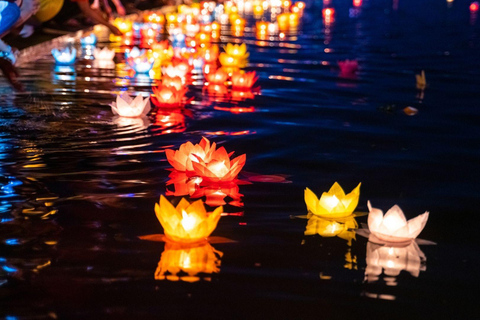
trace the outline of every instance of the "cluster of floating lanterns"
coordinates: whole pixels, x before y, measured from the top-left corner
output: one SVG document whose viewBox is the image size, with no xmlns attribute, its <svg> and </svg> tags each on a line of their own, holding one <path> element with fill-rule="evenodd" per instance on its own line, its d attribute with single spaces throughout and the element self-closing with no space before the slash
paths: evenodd
<svg viewBox="0 0 480 320">
<path fill-rule="evenodd" d="M 214 99 L 242 100 L 253 97 L 254 85 L 257 80 L 256 71 L 244 72 L 249 56 L 246 45 L 227 43 L 222 53 L 217 45 L 223 25 L 230 24 L 231 32 L 234 36 L 242 36 L 246 26 L 245 13 L 250 14 L 259 19 L 255 24 L 256 37 L 261 40 L 273 35 L 282 35 L 298 27 L 306 4 L 300 1 L 293 4 L 288 0 L 252 1 L 236 0 L 218 6 L 213 2 L 204 2 L 190 6 L 178 6 L 178 12 L 166 14 L 151 12 L 144 14 L 142 23 L 118 18 L 113 22 L 125 35 L 121 37 L 111 36 L 111 40 L 117 41 L 130 47 L 125 52 L 125 63 L 137 74 L 147 74 L 156 81 L 149 96 L 138 95 L 133 98 L 126 92 L 117 96 L 116 101 L 111 104 L 113 113 L 124 118 L 143 118 L 151 111 L 151 101 L 157 109 L 156 114 L 166 126 L 184 121 L 181 110 L 190 100 L 186 98 L 187 88 L 196 79 L 203 79 L 203 92 Z M 166 234 L 159 237 L 145 236 L 141 239 L 166 241 L 166 245 L 155 273 L 155 279 L 199 281 L 198 273 L 211 274 L 219 271 L 221 252 L 215 250 L 209 242 L 221 216 L 230 214 L 223 212 L 227 197 L 233 200 L 227 204 L 242 207 L 242 196 L 239 192 L 239 174 L 246 162 L 246 154 L 235 157 L 223 147 L 218 148 L 205 137 L 197 144 L 187 141 L 176 150 L 170 149 L 165 151 L 167 159 L 172 166 L 167 185 L 167 196 L 183 197 L 175 206 L 162 195 L 155 207 L 155 213 Z M 385 215 L 380 209 L 373 208 L 369 202 L 368 229 L 359 229 L 355 217 L 361 215 L 355 212 L 360 196 L 360 184 L 347 195 L 339 184 L 335 183 L 328 192 L 324 192 L 319 199 L 309 188 L 305 189 L 305 201 L 308 213 L 305 235 L 336 236 L 347 240 L 350 246 L 357 232 L 370 238 L 367 247 L 367 276 L 378 277 L 378 270 L 393 273 L 406 268 L 414 274 L 416 269 L 399 257 L 409 258 L 414 251 L 419 262 L 424 261 L 424 256 L 419 249 L 415 239 L 424 227 L 428 218 L 428 212 L 408 221 L 399 207 L 394 205 Z M 69 46 L 64 50 L 53 50 L 52 54 L 59 65 L 75 63 L 76 51 Z M 338 62 L 342 77 L 350 77 L 358 71 L 358 63 L 355 59 Z M 112 63 L 116 52 L 107 48 L 99 49 L 95 48 L 93 54 L 95 61 Z M 324 8 L 323 17 L 326 25 L 333 22 L 335 12 L 333 8 Z M 94 46 L 97 41 L 95 34 L 80 39 L 82 46 Z M 426 83 L 424 73 L 417 77 L 417 88 L 424 90 Z M 235 112 L 250 112 L 255 110 L 248 108 L 215 108 Z M 169 35 L 169 40 L 160 41 L 159 37 L 165 30 Z M 264 11 L 271 10 L 270 21 L 264 21 Z M 354 7 L 361 6 L 361 0 L 354 0 Z M 142 49 L 130 46 L 139 41 Z M 205 205 L 215 208 L 209 212 Z M 398 271 L 387 271 L 389 267 Z"/>
</svg>

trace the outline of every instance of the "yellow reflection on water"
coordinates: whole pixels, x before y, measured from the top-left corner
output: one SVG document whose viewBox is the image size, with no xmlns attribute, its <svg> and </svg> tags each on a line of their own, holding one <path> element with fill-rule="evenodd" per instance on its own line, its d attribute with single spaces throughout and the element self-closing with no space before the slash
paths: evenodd
<svg viewBox="0 0 480 320">
<path fill-rule="evenodd" d="M 201 280 L 209 281 L 212 279 L 208 276 L 201 276 L 198 274 L 210 274 L 220 272 L 221 259 L 223 253 L 214 249 L 208 242 L 191 246 L 177 243 L 167 242 L 165 245 L 165 249 L 160 258 L 155 274 L 155 280 L 162 280 L 194 282 Z"/>
</svg>

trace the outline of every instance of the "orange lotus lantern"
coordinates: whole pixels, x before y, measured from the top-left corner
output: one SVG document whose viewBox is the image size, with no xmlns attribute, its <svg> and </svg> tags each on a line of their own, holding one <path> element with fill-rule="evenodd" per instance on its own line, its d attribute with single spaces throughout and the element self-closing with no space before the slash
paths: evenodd
<svg viewBox="0 0 480 320">
<path fill-rule="evenodd" d="M 161 85 L 156 87 L 152 87 L 153 93 L 151 97 L 152 102 L 158 107 L 167 108 L 177 108 L 181 106 L 187 89 L 178 90 L 174 87 L 168 87 L 163 85 Z"/>
<path fill-rule="evenodd" d="M 174 27 L 178 25 L 178 19 L 177 14 L 173 13 L 170 13 L 165 15 L 165 18 L 169 27 Z"/>
<path fill-rule="evenodd" d="M 264 21 L 257 21 L 255 25 L 256 27 L 256 31 L 258 32 L 263 30 L 266 34 L 268 26 L 268 22 Z"/>
<path fill-rule="evenodd" d="M 183 83 L 182 78 L 177 76 L 171 77 L 167 75 L 164 75 L 163 79 L 162 77 L 162 85 L 166 87 L 172 87 L 176 89 L 177 91 L 181 91 L 184 87 Z"/>
<path fill-rule="evenodd" d="M 161 280 L 194 282 L 202 280 L 209 281 L 209 277 L 201 277 L 197 274 L 207 274 L 218 273 L 220 270 L 221 258 L 223 253 L 214 249 L 208 242 L 203 244 L 189 245 L 167 242 L 155 272 L 155 280 Z"/>
<path fill-rule="evenodd" d="M 218 45 L 216 45 L 206 48 L 204 48 L 200 51 L 199 52 L 204 60 L 207 64 L 215 63 L 217 61 L 219 54 L 219 50 Z"/>
<path fill-rule="evenodd" d="M 205 75 L 206 79 L 208 82 L 208 84 L 219 84 L 224 85 L 228 78 L 228 73 L 224 70 L 221 68 L 219 69 L 218 69 L 214 72 Z"/>
<path fill-rule="evenodd" d="M 232 85 L 232 89 L 237 90 L 247 90 L 251 88 L 254 84 L 258 78 L 255 71 L 245 73 L 239 72 L 234 72 L 231 77 Z"/>
<path fill-rule="evenodd" d="M 228 182 L 234 180 L 236 178 L 243 167 L 246 161 L 246 155 L 244 154 L 235 158 L 230 161 L 230 156 L 226 152 L 224 148 L 219 148 L 214 158 L 208 163 L 204 162 L 201 158 L 197 158 L 198 162 L 192 162 L 193 167 L 196 175 L 197 175 L 208 181 L 216 183 L 223 182 Z"/>
<path fill-rule="evenodd" d="M 198 44 L 204 46 L 210 43 L 211 41 L 211 35 L 205 32 L 200 32 L 195 35 L 195 39 Z"/>
<path fill-rule="evenodd" d="M 162 194 L 159 203 L 155 203 L 155 211 L 157 218 L 162 226 L 166 237 L 172 241 L 182 243 L 193 243 L 206 241 L 208 237 L 215 229 L 223 211 L 223 206 L 218 207 L 212 212 L 207 212 L 202 200 L 198 200 L 192 203 L 182 198 L 175 208 Z"/>
<path fill-rule="evenodd" d="M 213 158 L 213 154 L 217 152 L 216 147 L 216 143 L 210 144 L 210 142 L 207 138 L 203 137 L 199 144 L 194 145 L 189 141 L 185 143 L 180 146 L 179 150 L 175 151 L 171 149 L 165 150 L 166 156 L 168 161 L 176 170 L 181 171 L 192 172 L 194 171 L 193 167 L 192 162 L 199 161 L 197 160 L 200 156 L 205 162 L 210 162 Z"/>
</svg>

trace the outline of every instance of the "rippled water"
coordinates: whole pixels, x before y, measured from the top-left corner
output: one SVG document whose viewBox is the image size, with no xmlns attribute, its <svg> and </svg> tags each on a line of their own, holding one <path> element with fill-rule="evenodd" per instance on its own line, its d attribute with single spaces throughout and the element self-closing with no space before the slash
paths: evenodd
<svg viewBox="0 0 480 320">
<path fill-rule="evenodd" d="M 56 67 L 48 50 L 38 50 L 20 69 L 28 93 L 15 95 L 1 78 L 0 119 L 2 129 L 0 136 L 0 314 L 8 319 L 77 318 L 137 319 L 142 318 L 268 319 L 333 318 L 431 318 L 460 319 L 479 311 L 472 298 L 479 287 L 477 238 L 480 143 L 479 124 L 480 48 L 478 19 L 468 11 L 468 1 L 400 1 L 366 0 L 355 12 L 350 1 L 331 1 L 336 11 L 335 22 L 327 27 L 322 22 L 321 2 L 309 3 L 299 32 L 260 41 L 250 28 L 241 39 L 226 35 L 221 42 L 246 42 L 251 56 L 247 70 L 256 70 L 260 89 L 253 99 L 242 101 L 219 101 L 204 94 L 201 84 L 190 86 L 188 95 L 195 100 L 182 112 L 157 112 L 144 121 L 127 121 L 113 116 L 109 104 L 123 87 L 131 93 L 150 93 L 151 80 L 140 77 L 125 80 L 121 55 L 117 55 L 117 69 L 100 69 L 81 59 L 72 67 Z M 195 249 L 199 255 L 218 266 L 219 272 L 202 276 L 198 282 L 154 280 L 160 259 L 176 252 L 161 242 L 139 240 L 140 236 L 163 232 L 152 210 L 160 195 L 173 192 L 164 150 L 188 141 L 197 142 L 204 136 L 239 155 L 245 153 L 248 161 L 239 177 L 250 184 L 239 184 L 236 197 L 227 198 L 226 213 L 212 235 L 233 240 Z M 336 180 L 349 191 L 362 181 L 358 211 L 366 211 L 367 200 L 385 210 L 398 203 L 409 218 L 430 210 L 430 219 L 420 237 L 438 243 L 434 246 L 410 247 L 396 254 L 399 258 L 407 254 L 411 269 L 376 276 L 374 258 L 386 253 L 361 236 L 341 238 L 303 235 L 308 221 L 294 217 L 307 214 L 302 192 L 307 186 L 318 194 L 329 189 Z M 359 59 L 359 71 L 356 79 L 340 78 L 337 60 Z M 423 93 L 415 88 L 415 74 L 425 69 L 428 85 Z M 234 105 L 254 112 L 236 114 L 224 110 Z M 408 117 L 402 110 L 409 105 L 418 109 L 418 114 Z M 357 217 L 357 223 L 366 223 L 366 217 Z"/>
</svg>

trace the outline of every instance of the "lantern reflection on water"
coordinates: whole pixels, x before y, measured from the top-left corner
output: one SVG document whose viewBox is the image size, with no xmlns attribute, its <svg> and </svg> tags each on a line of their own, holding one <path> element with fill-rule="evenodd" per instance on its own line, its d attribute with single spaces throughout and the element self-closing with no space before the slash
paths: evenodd
<svg viewBox="0 0 480 320">
<path fill-rule="evenodd" d="M 418 277 L 420 272 L 426 270 L 426 256 L 420 249 L 417 243 L 414 241 L 405 246 L 386 246 L 369 242 L 367 244 L 366 260 L 365 279 L 368 282 L 373 282 L 378 281 L 383 271 L 385 275 L 384 279 L 387 283 L 387 285 L 396 285 L 396 278 L 402 270 L 409 272 L 413 277 Z"/>
<path fill-rule="evenodd" d="M 353 216 L 348 217 L 344 218 L 334 219 L 326 219 L 315 215 L 310 213 L 308 216 L 308 220 L 305 232 L 303 233 L 306 235 L 315 235 L 317 234 L 323 237 L 338 237 L 347 240 L 350 247 L 352 240 L 355 240 L 356 232 L 354 231 L 358 228 L 358 224 Z"/>
<path fill-rule="evenodd" d="M 223 207 L 218 207 L 212 212 L 207 212 L 202 200 L 198 200 L 191 203 L 182 198 L 175 208 L 162 194 L 159 203 L 155 203 L 155 213 L 164 230 L 165 236 L 172 241 L 183 243 L 192 243 L 205 241 L 207 238 L 215 229 L 223 211 Z"/>
<path fill-rule="evenodd" d="M 220 270 L 221 259 L 223 253 L 215 249 L 207 242 L 195 245 L 188 245 L 176 243 L 166 242 L 164 251 L 162 254 L 155 273 L 155 280 L 162 280 L 194 282 L 201 280 L 210 280 L 210 277 L 200 277 L 199 274 L 207 274 L 218 273 Z"/>
<path fill-rule="evenodd" d="M 320 199 L 308 188 L 305 189 L 305 201 L 308 211 L 319 216 L 331 218 L 339 218 L 348 216 L 352 214 L 358 204 L 360 192 L 361 183 L 350 193 L 346 195 L 340 185 L 336 181 L 327 193 L 324 191 Z"/>
<path fill-rule="evenodd" d="M 258 78 L 256 75 L 255 70 L 251 72 L 244 73 L 240 72 L 234 72 L 231 77 L 232 85 L 232 89 L 237 90 L 246 90 L 251 89 L 254 84 Z"/>
</svg>

